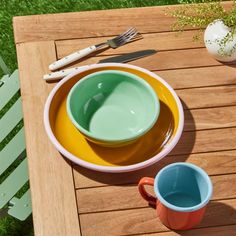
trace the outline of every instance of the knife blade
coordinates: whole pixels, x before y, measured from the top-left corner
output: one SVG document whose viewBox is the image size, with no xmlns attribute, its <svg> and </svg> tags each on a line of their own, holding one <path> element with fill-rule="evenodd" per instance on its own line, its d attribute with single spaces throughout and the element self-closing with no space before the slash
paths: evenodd
<svg viewBox="0 0 236 236">
<path fill-rule="evenodd" d="M 143 51 L 138 51 L 121 55 L 120 56 L 116 56 L 100 60 L 98 63 L 109 63 L 113 62 L 120 63 L 126 63 L 135 60 L 151 55 L 155 54 L 158 51 L 154 50 L 141 50 Z"/>
<path fill-rule="evenodd" d="M 139 59 L 147 56 L 155 54 L 158 51 L 154 50 L 140 50 L 142 51 L 138 51 L 121 55 L 108 58 L 98 61 L 98 64 L 103 63 L 110 63 L 114 62 L 119 63 L 124 63 Z M 53 81 L 61 79 L 67 75 L 75 71 L 78 71 L 87 67 L 89 67 L 89 65 L 84 65 L 86 66 L 83 66 L 72 68 L 67 69 L 55 72 L 50 73 L 43 76 L 43 79 L 47 81 Z"/>
</svg>

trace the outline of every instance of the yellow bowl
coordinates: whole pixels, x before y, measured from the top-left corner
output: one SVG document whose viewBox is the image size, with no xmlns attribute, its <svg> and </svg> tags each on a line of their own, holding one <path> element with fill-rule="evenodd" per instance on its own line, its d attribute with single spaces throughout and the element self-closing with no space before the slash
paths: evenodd
<svg viewBox="0 0 236 236">
<path fill-rule="evenodd" d="M 182 105 L 178 97 L 174 91 L 165 81 L 155 74 L 145 69 L 133 65 L 116 63 L 107 63 L 105 64 L 96 64 L 83 67 L 77 72 L 69 75 L 58 83 L 51 92 L 45 105 L 44 116 L 44 122 L 46 131 L 50 139 L 60 153 L 75 163 L 90 169 L 106 172 L 124 172 L 131 171 L 146 167 L 158 161 L 169 153 L 177 143 L 182 133 L 184 121 L 183 110 Z M 90 142 L 74 127 L 69 118 L 66 111 L 66 99 L 70 90 L 77 81 L 89 74 L 100 70 L 117 70 L 129 72 L 137 75 L 147 81 L 158 95 L 160 102 L 160 112 L 159 117 L 153 128 L 136 142 L 127 146 L 115 148 L 102 147 Z"/>
</svg>

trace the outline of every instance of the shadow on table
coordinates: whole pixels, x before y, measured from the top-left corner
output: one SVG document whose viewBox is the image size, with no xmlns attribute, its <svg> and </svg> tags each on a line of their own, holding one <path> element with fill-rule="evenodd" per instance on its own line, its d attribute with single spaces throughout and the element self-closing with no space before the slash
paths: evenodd
<svg viewBox="0 0 236 236">
<path fill-rule="evenodd" d="M 222 230 L 221 234 L 223 235 L 234 235 L 233 232 L 226 232 L 224 228 L 223 230 L 219 228 L 215 229 L 211 227 L 218 226 L 222 226 L 231 225 L 236 223 L 236 210 L 230 206 L 224 203 L 216 201 L 211 201 L 207 207 L 206 212 L 202 221 L 197 227 L 197 229 L 194 229 L 186 231 L 176 231 L 177 234 L 183 236 L 196 236 L 201 235 L 203 236 L 214 235 L 220 231 Z M 222 235 L 218 234 L 216 235 Z"/>
<path fill-rule="evenodd" d="M 154 177 L 159 170 L 165 166 L 174 162 L 183 162 L 187 159 L 191 152 L 194 146 L 195 140 L 195 126 L 194 119 L 191 113 L 187 108 L 186 104 L 182 101 L 183 106 L 185 110 L 184 109 L 185 117 L 185 123 L 184 130 L 188 130 L 183 133 L 178 143 L 169 155 L 158 162 L 146 168 L 139 170 L 130 172 L 122 173 L 107 173 L 90 170 L 77 165 L 73 166 L 74 170 L 78 171 L 80 174 L 97 182 L 114 185 L 136 183 L 138 182 L 141 177 L 147 176 Z M 190 128 L 193 131 L 189 131 Z"/>
<path fill-rule="evenodd" d="M 236 68 L 236 61 L 232 61 L 234 62 L 221 62 L 223 65 L 231 67 Z"/>
</svg>

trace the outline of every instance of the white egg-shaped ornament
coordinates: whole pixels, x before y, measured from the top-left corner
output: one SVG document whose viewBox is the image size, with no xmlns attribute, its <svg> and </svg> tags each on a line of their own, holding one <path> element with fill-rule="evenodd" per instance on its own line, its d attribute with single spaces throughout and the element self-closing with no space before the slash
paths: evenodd
<svg viewBox="0 0 236 236">
<path fill-rule="evenodd" d="M 222 20 L 215 20 L 207 26 L 207 27 L 204 34 L 204 39 L 205 45 L 209 53 L 217 60 L 224 62 L 230 62 L 236 60 L 236 28 L 226 26 Z"/>
</svg>

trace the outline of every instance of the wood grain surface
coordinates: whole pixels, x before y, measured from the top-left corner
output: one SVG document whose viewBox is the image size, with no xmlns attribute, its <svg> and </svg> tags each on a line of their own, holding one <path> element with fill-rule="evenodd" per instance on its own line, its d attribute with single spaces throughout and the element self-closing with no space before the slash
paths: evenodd
<svg viewBox="0 0 236 236">
<path fill-rule="evenodd" d="M 190 50 L 186 49 L 165 51 L 156 52 L 158 53 L 130 62 L 131 64 L 142 67 L 145 65 L 145 68 L 152 71 L 182 69 L 188 68 L 216 66 L 222 65 L 222 63 L 213 59 L 207 52 L 205 48 L 194 48 Z M 107 56 L 100 56 L 98 57 L 90 57 L 86 60 L 82 60 L 70 66 L 72 67 L 98 63 L 102 59 L 107 58 Z M 231 62 L 233 63 L 229 63 L 230 66 L 235 67 L 235 62 Z"/>
<path fill-rule="evenodd" d="M 130 209 L 137 208 L 141 208 L 147 206 L 147 202 L 141 198 L 137 188 L 137 184 L 133 185 L 113 186 L 106 186 L 97 188 L 93 188 L 83 189 L 77 190 L 77 196 L 79 208 L 79 213 L 91 213 L 109 211 Z M 213 184 L 214 192 L 211 200 L 216 200 L 236 198 L 236 184 L 235 186 L 236 178 L 236 174 L 227 174 L 229 175 L 212 176 L 211 179 Z M 148 190 L 152 193 L 153 191 Z"/>
<path fill-rule="evenodd" d="M 124 9 L 102 10 L 97 11 L 74 13 L 49 14 L 47 15 L 38 15 L 23 17 L 25 16 L 18 16 L 13 18 L 15 43 L 34 41 L 67 39 L 82 38 L 97 37 L 115 35 L 119 34 L 131 26 L 135 26 L 141 33 L 162 32 L 167 32 L 171 30 L 174 21 L 174 18 L 166 14 L 166 10 L 169 8 L 172 10 L 180 7 L 178 6 L 161 6 L 157 7 L 134 8 Z M 224 3 L 226 8 L 231 8 L 232 4 L 231 2 Z M 96 27 L 93 26 L 96 21 Z"/>
<path fill-rule="evenodd" d="M 195 48 L 200 47 L 204 47 L 204 43 L 201 40 L 197 41 L 193 41 L 193 36 L 199 32 L 191 30 L 192 31 L 186 31 L 181 33 L 175 32 L 165 32 L 157 34 L 155 33 L 149 33 L 143 34 L 143 39 L 130 43 L 116 49 L 109 48 L 106 50 L 101 50 L 98 55 L 101 56 L 105 55 L 108 56 L 132 52 L 139 51 L 139 49 L 145 50 L 150 49 L 156 49 L 159 51 L 169 50 L 184 49 Z M 104 42 L 112 37 L 102 37 L 98 38 L 93 38 L 84 39 L 62 40 L 55 41 L 57 53 L 58 58 L 61 58 L 75 51 L 88 47 L 88 46 L 97 44 L 99 39 L 102 42 Z M 168 41 L 165 39 L 168 38 Z"/>
<path fill-rule="evenodd" d="M 183 236 L 221 236 L 226 234 L 227 232 L 227 235 L 234 235 L 236 230 L 236 225 L 228 225 L 230 226 L 212 227 L 200 229 L 195 229 L 183 232 L 181 232 L 181 235 Z M 175 236 L 180 235 L 178 232 L 170 231 L 169 232 L 157 233 L 152 234 L 152 233 L 147 235 L 151 236 L 155 236 L 153 235 L 160 236 Z M 146 235 L 148 234 L 144 234 L 142 235 Z"/>
<path fill-rule="evenodd" d="M 74 191 L 74 187 L 72 169 L 70 163 L 62 158 L 62 156 L 58 153 L 50 142 L 44 130 L 43 119 L 43 110 L 46 99 L 53 85 L 45 83 L 42 79 L 42 75 L 46 70 L 50 61 L 55 59 L 54 41 L 47 41 L 49 42 L 17 44 L 17 48 L 18 62 L 20 74 L 20 79 L 21 93 L 23 105 L 24 121 L 28 162 L 29 166 L 30 187 L 31 191 L 35 235 L 55 235 L 59 236 L 70 235 L 80 235 L 80 231 L 78 218 L 76 201 Z"/>
<path fill-rule="evenodd" d="M 81 214 L 80 218 L 81 220 L 81 226 L 83 234 L 91 236 L 96 235 L 130 235 L 150 233 L 166 231 L 170 230 L 162 224 L 157 217 L 155 209 L 148 207 L 143 208 L 115 211 L 93 213 L 89 214 Z M 209 204 L 205 216 L 201 224 L 197 226 L 197 228 L 204 227 L 222 226 L 236 224 L 236 199 L 229 200 L 213 201 Z M 91 224 L 91 222 L 96 222 L 96 224 Z M 113 198 L 115 202 L 115 195 Z M 225 234 L 228 235 L 226 230 Z"/>
<path fill-rule="evenodd" d="M 142 33 L 170 31 L 174 21 L 173 17 L 166 16 L 165 11 L 167 9 L 164 5 L 163 7 L 153 7 L 137 8 L 125 9 L 103 10 L 89 12 L 71 13 L 67 13 L 33 16 L 23 17 L 19 16 L 13 18 L 15 41 L 16 43 L 32 41 L 47 40 L 82 38 L 109 36 L 119 34 L 131 26 L 135 26 Z M 96 27 L 94 27 L 94 22 L 96 22 Z M 159 23 L 152 24 L 156 22 Z"/>
<path fill-rule="evenodd" d="M 35 235 L 51 236 L 56 235 L 75 236 L 79 235 L 98 236 L 124 235 L 191 236 L 225 236 L 235 236 L 236 224 L 236 84 L 235 62 L 226 65 L 215 60 L 209 55 L 204 47 L 203 41 L 193 42 L 192 38 L 196 31 L 190 28 L 178 35 L 170 29 L 174 21 L 172 17 L 165 15 L 167 7 L 163 7 L 153 7 L 72 13 L 30 16 L 20 16 L 14 18 L 14 31 L 20 75 L 25 128 L 34 219 Z M 111 49 L 101 51 L 70 66 L 71 67 L 100 62 L 99 60 L 136 51 L 154 49 L 158 53 L 129 63 L 143 67 L 152 71 L 163 78 L 175 89 L 183 104 L 185 117 L 184 131 L 179 142 L 170 154 L 157 163 L 147 168 L 129 173 L 113 174 L 96 172 L 70 163 L 64 159 L 55 149 L 46 136 L 42 120 L 44 103 L 54 84 L 45 83 L 42 79 L 43 74 L 48 73 L 48 66 L 51 62 L 79 49 L 104 41 L 121 32 L 131 26 L 135 26 L 143 35 L 143 39 L 123 46 L 115 50 Z M 192 230 L 179 233 L 168 229 L 157 219 L 155 210 L 149 207 L 139 194 L 137 188 L 137 184 L 140 178 L 144 176 L 154 177 L 159 170 L 168 164 L 180 161 L 186 161 L 197 165 L 204 169 L 211 177 L 214 188 L 212 200 L 207 208 L 206 214 L 202 223 Z M 231 8 L 231 2 L 225 2 L 226 8 Z M 170 9 L 179 8 L 174 6 Z"/>
<path fill-rule="evenodd" d="M 108 185 L 122 185 L 132 183 L 132 184 L 137 183 L 142 176 L 149 176 L 154 177 L 159 170 L 165 166 L 174 162 L 187 161 L 191 163 L 195 164 L 206 170 L 209 175 L 223 175 L 227 174 L 236 173 L 236 150 L 231 151 L 225 151 L 205 153 L 193 154 L 182 155 L 174 156 L 168 156 L 164 158 L 159 162 L 149 167 L 142 170 L 137 171 L 130 173 L 117 174 L 101 173 L 87 170 L 83 168 L 78 166 L 74 166 L 75 186 L 77 189 L 90 188 L 98 187 Z"/>
</svg>

